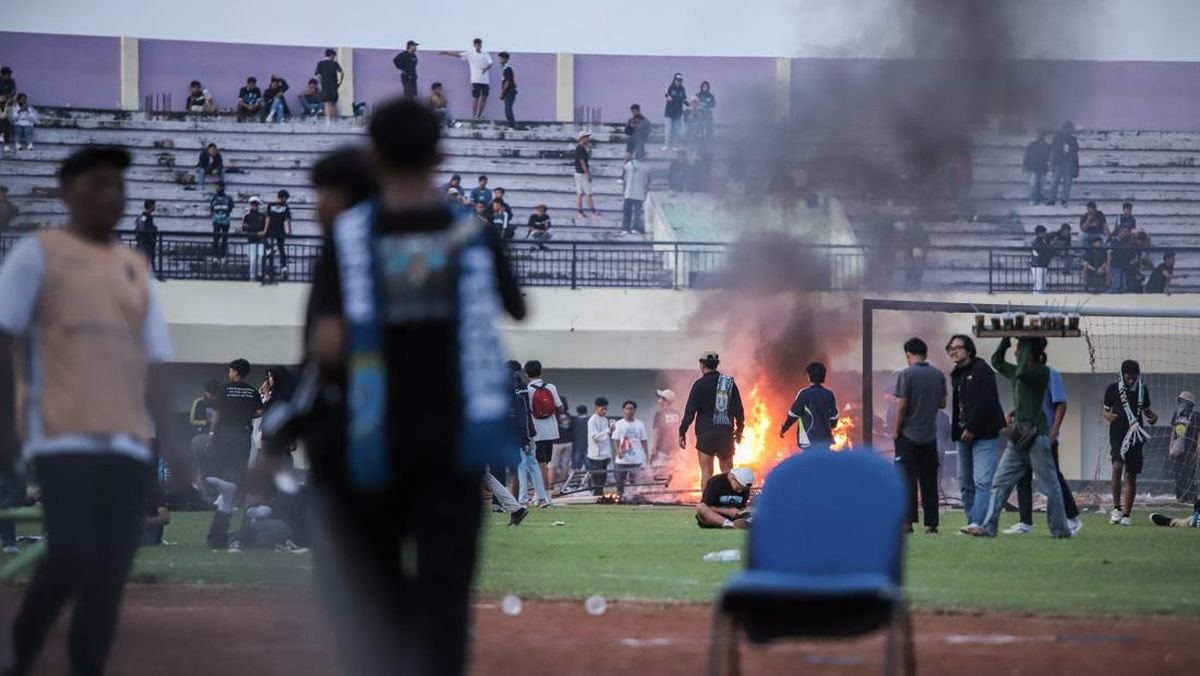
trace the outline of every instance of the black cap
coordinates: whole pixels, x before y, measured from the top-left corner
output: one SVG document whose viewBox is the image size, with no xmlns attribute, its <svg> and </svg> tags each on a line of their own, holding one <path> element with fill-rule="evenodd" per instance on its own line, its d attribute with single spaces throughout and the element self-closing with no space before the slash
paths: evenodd
<svg viewBox="0 0 1200 676">
<path fill-rule="evenodd" d="M 412 40 L 408 40 L 406 44 L 406 46 L 419 46 L 418 42 Z"/>
</svg>

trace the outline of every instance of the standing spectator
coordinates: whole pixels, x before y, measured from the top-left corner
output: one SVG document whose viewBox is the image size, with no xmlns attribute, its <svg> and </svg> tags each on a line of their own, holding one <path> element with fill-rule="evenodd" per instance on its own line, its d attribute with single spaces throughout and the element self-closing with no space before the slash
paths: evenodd
<svg viewBox="0 0 1200 676">
<path fill-rule="evenodd" d="M 1133 214 L 1133 205 L 1129 202 L 1124 202 L 1122 205 L 1122 212 L 1118 220 L 1118 226 L 1126 225 L 1130 228 L 1131 232 L 1137 232 L 1137 222 L 1136 218 Z"/>
<path fill-rule="evenodd" d="M 154 222 L 153 214 L 156 207 L 156 200 L 145 200 L 143 204 L 143 212 L 136 218 L 135 227 L 136 248 L 144 255 L 151 270 L 157 271 L 156 260 L 158 229 Z"/>
<path fill-rule="evenodd" d="M 672 196 L 677 193 L 684 192 L 688 186 L 688 177 L 690 169 L 690 164 L 685 150 L 679 150 L 670 163 L 668 169 L 668 186 L 669 192 Z"/>
<path fill-rule="evenodd" d="M 536 464 L 529 464 L 527 470 L 536 475 L 535 487 L 540 483 L 543 487 L 539 496 L 542 501 L 541 507 L 553 506 L 545 491 L 543 478 L 547 473 L 545 467 L 552 459 L 553 444 L 558 438 L 560 433 L 557 422 L 557 414 L 566 409 L 556 387 L 542 379 L 543 366 L 538 360 L 531 360 L 525 364 L 524 371 L 529 380 L 527 390 L 531 414 L 536 432 L 534 439 Z M 526 497 L 523 489 L 521 497 Z"/>
<path fill-rule="evenodd" d="M 250 281 L 263 281 L 262 270 L 264 255 L 264 240 L 266 232 L 266 215 L 260 210 L 261 200 L 258 196 L 252 196 L 249 200 L 249 208 L 242 220 L 241 231 L 246 234 L 248 241 L 248 277 Z"/>
<path fill-rule="evenodd" d="M 1135 253 L 1135 258 L 1131 268 L 1131 276 L 1128 282 L 1130 292 L 1137 293 L 1143 293 L 1147 280 L 1148 274 L 1152 272 L 1155 268 L 1150 252 L 1152 245 L 1149 234 L 1144 231 L 1137 231 L 1132 239 Z"/>
<path fill-rule="evenodd" d="M 5 151 L 9 150 L 8 145 L 11 141 L 12 127 L 8 113 L 9 108 L 15 101 L 17 83 L 13 77 L 11 67 L 0 67 L 0 144 L 4 145 Z"/>
<path fill-rule="evenodd" d="M 557 415 L 559 430 L 559 438 L 552 448 L 552 457 L 548 467 L 548 471 L 544 479 L 546 487 L 551 494 L 561 494 L 561 489 L 556 493 L 555 486 L 558 482 L 562 482 L 564 487 L 569 472 L 571 459 L 573 451 L 574 429 L 574 417 L 568 412 L 569 406 L 565 396 L 563 398 L 564 408 Z"/>
<path fill-rule="evenodd" d="M 469 204 L 473 210 L 472 216 L 476 219 L 480 227 L 486 230 L 491 227 L 491 220 L 488 215 L 488 204 L 481 202 L 477 202 L 471 203 L 468 199 L 463 202 L 464 206 Z M 451 197 L 455 193 L 453 188 L 448 193 Z"/>
<path fill-rule="evenodd" d="M 239 487 L 245 488 L 245 478 L 252 451 L 252 420 L 262 415 L 263 405 L 259 390 L 246 381 L 251 369 L 249 362 L 241 357 L 230 361 L 227 374 L 228 380 L 217 399 L 209 432 L 211 450 L 210 474 L 204 480 L 220 493 L 208 537 L 210 546 L 216 547 L 225 545 L 219 539 L 227 532 L 234 506 L 233 501 Z"/>
<path fill-rule="evenodd" d="M 927 261 L 927 255 L 930 244 L 929 234 L 919 221 L 913 220 L 906 222 L 902 238 L 902 243 L 905 259 L 905 280 L 910 291 L 920 288 Z"/>
<path fill-rule="evenodd" d="M 9 190 L 8 186 L 0 185 L 0 234 L 7 232 L 19 213 L 19 208 L 8 199 Z"/>
<path fill-rule="evenodd" d="M 193 487 L 200 489 L 205 486 L 204 478 L 206 474 L 204 468 L 209 461 L 208 457 L 209 447 L 209 431 L 216 400 L 221 390 L 221 384 L 216 379 L 210 379 L 205 382 L 202 394 L 194 399 L 190 408 L 189 419 L 192 435 L 190 443 L 191 457 L 193 465 Z"/>
<path fill-rule="evenodd" d="M 1112 464 L 1112 491 L 1114 507 L 1110 516 L 1110 523 L 1129 526 L 1136 490 L 1136 480 L 1143 468 L 1143 453 L 1145 442 L 1151 437 L 1145 427 L 1156 425 L 1159 416 L 1151 409 L 1150 393 L 1140 376 L 1140 365 L 1135 360 L 1127 360 L 1122 363 L 1119 380 L 1109 385 L 1103 397 L 1102 417 L 1110 424 L 1110 457 Z M 1124 475 L 1124 500 L 1122 500 L 1122 475 Z"/>
<path fill-rule="evenodd" d="M 1026 174 L 1029 187 L 1029 199 L 1031 204 L 1040 204 L 1043 199 L 1043 193 L 1045 181 L 1045 176 L 1048 170 L 1051 154 L 1051 146 L 1046 141 L 1047 132 L 1039 131 L 1037 137 L 1026 146 L 1023 159 L 1023 167 Z"/>
<path fill-rule="evenodd" d="M 527 230 L 526 239 L 531 239 L 537 243 L 537 249 L 542 250 L 547 250 L 545 242 L 550 240 L 553 236 L 550 231 L 551 225 L 551 219 L 547 212 L 547 207 L 545 203 L 539 203 L 535 208 L 534 213 L 530 215 L 527 226 Z"/>
<path fill-rule="evenodd" d="M 636 483 L 639 470 L 645 464 L 649 445 L 649 436 L 643 422 L 636 419 L 637 403 L 630 400 L 623 403 L 623 418 L 613 426 L 612 437 L 615 455 L 614 476 L 618 496 L 623 495 L 625 484 L 630 481 Z"/>
<path fill-rule="evenodd" d="M 190 90 L 186 102 L 186 111 L 194 113 L 216 113 L 216 104 L 211 92 L 203 87 L 200 81 L 194 80 L 190 84 Z"/>
<path fill-rule="evenodd" d="M 613 424 L 607 418 L 608 399 L 599 396 L 594 402 L 595 412 L 589 419 L 587 425 L 588 440 L 586 462 L 589 475 L 589 484 L 593 490 L 593 494 L 598 497 L 602 495 L 604 486 L 607 482 L 608 466 L 612 456 L 612 444 L 611 437 Z"/>
<path fill-rule="evenodd" d="M 631 154 L 636 159 L 641 160 L 645 159 L 645 147 L 652 129 L 652 123 L 643 115 L 639 104 L 633 104 L 630 108 L 631 115 L 626 124 L 625 132 L 627 136 L 626 149 L 627 154 Z"/>
<path fill-rule="evenodd" d="M 1097 204 L 1093 201 L 1088 201 L 1085 214 L 1079 216 L 1079 227 L 1081 234 L 1081 245 L 1088 248 L 1092 239 L 1106 240 L 1110 235 L 1110 230 L 1104 213 L 1097 208 Z"/>
<path fill-rule="evenodd" d="M 804 452 L 814 452 L 829 451 L 833 443 L 833 427 L 837 422 L 839 416 L 835 394 L 823 386 L 827 373 L 826 367 L 821 362 L 812 362 L 805 369 L 811 385 L 799 391 L 780 428 L 779 436 L 782 440 L 793 424 L 797 424 L 797 446 Z"/>
<path fill-rule="evenodd" d="M 1049 425 L 1049 441 L 1058 483 L 1063 497 L 1065 514 L 1072 536 L 1082 527 L 1079 510 L 1069 486 L 1061 472 L 1059 458 L 1059 437 L 1062 424 L 1067 412 L 1067 399 L 1065 386 L 1061 375 L 1055 368 L 1047 366 L 1049 373 L 1049 379 L 1043 404 L 1043 412 Z M 1006 534 L 1027 534 L 1033 530 L 1033 508 L 1032 471 L 1028 469 L 1017 483 L 1017 499 L 1019 515 L 1018 523 L 1002 532 Z"/>
<path fill-rule="evenodd" d="M 17 95 L 15 103 L 9 103 L 9 114 L 15 138 L 15 148 L 20 151 L 24 142 L 26 150 L 33 150 L 34 128 L 39 119 L 36 109 L 29 105 L 27 96 L 24 92 Z"/>
<path fill-rule="evenodd" d="M 588 425 L 590 418 L 587 407 L 579 404 L 576 409 L 572 427 L 572 451 L 570 465 L 571 470 L 575 471 L 582 470 L 586 467 L 586 463 L 589 446 L 589 434 Z"/>
<path fill-rule="evenodd" d="M 666 101 L 664 115 L 666 119 L 666 130 L 663 151 L 678 149 L 681 142 L 684 109 L 687 104 L 687 96 L 683 81 L 682 73 L 676 73 L 665 94 Z"/>
<path fill-rule="evenodd" d="M 699 137 L 701 145 L 705 148 L 711 142 L 713 135 L 713 111 L 716 105 L 716 100 L 711 91 L 711 85 L 707 80 L 700 83 L 700 92 L 694 97 L 698 105 L 693 112 L 697 114 L 697 122 L 699 126 Z"/>
<path fill-rule="evenodd" d="M 320 79 L 320 92 L 326 118 L 326 124 L 330 124 L 337 114 L 338 91 L 345 75 L 338 61 L 335 49 L 326 49 L 324 53 L 326 58 L 318 62 L 314 74 Z"/>
<path fill-rule="evenodd" d="M 441 82 L 434 82 L 431 86 L 429 104 L 441 119 L 445 127 L 457 127 L 458 123 L 450 113 L 448 109 L 448 102 L 443 90 L 443 86 Z"/>
<path fill-rule="evenodd" d="M 912 525 L 917 522 L 917 495 L 919 486 L 926 534 L 937 534 L 939 522 L 938 466 L 936 420 L 938 410 L 945 407 L 947 395 L 944 374 L 927 362 L 928 349 L 925 342 L 918 338 L 910 338 L 904 345 L 905 358 L 909 366 L 900 373 L 894 391 L 898 404 L 897 420 L 893 435 L 896 447 L 896 463 L 902 470 L 908 485 L 909 516 L 905 531 L 912 532 Z"/>
<path fill-rule="evenodd" d="M 216 191 L 209 203 L 211 220 L 213 232 L 213 257 L 218 260 L 224 261 L 228 250 L 228 233 L 230 229 L 231 219 L 235 201 L 225 191 L 225 185 L 223 181 L 219 181 L 216 185 Z"/>
<path fill-rule="evenodd" d="M 1053 172 L 1050 192 L 1046 204 L 1051 205 L 1061 197 L 1061 206 L 1068 206 L 1073 181 L 1079 176 L 1079 150 L 1078 141 L 1074 134 L 1074 124 L 1067 120 L 1053 139 L 1051 151 L 1051 168 Z"/>
<path fill-rule="evenodd" d="M 225 184 L 225 172 L 222 155 L 215 143 L 209 143 L 205 149 L 200 152 L 196 167 L 197 183 L 199 189 L 203 190 L 207 176 L 216 176 L 221 184 Z"/>
<path fill-rule="evenodd" d="M 646 198 L 649 173 L 635 156 L 627 154 L 627 159 L 624 165 L 622 178 L 624 199 L 623 206 L 622 234 L 645 233 L 643 206 Z"/>
<path fill-rule="evenodd" d="M 514 239 L 515 235 L 515 224 L 511 222 L 509 213 L 505 208 L 505 204 L 501 198 L 495 197 L 491 204 L 491 221 L 494 232 L 501 239 L 506 241 Z"/>
<path fill-rule="evenodd" d="M 279 252 L 280 262 L 279 274 L 286 278 L 288 271 L 288 259 L 285 243 L 286 237 L 292 235 L 292 214 L 287 202 L 290 197 L 289 192 L 285 189 L 277 192 L 277 201 L 269 206 L 267 210 L 267 219 L 266 236 L 269 240 L 270 249 L 266 255 L 273 262 L 273 256 L 276 250 Z M 264 276 L 270 269 L 264 261 Z"/>
<path fill-rule="evenodd" d="M 583 208 L 583 201 L 586 194 L 588 207 L 593 218 L 599 220 L 599 214 L 595 209 L 592 191 L 592 175 L 590 169 L 591 132 L 581 131 L 578 135 L 578 142 L 573 154 L 574 176 L 577 195 L 577 212 L 580 219 L 586 218 Z"/>
<path fill-rule="evenodd" d="M 677 446 L 675 437 L 679 428 L 682 416 L 674 405 L 677 398 L 676 393 L 670 389 L 656 390 L 656 409 L 652 422 L 652 430 L 654 442 L 652 461 L 652 465 L 667 465 L 676 454 Z"/>
<path fill-rule="evenodd" d="M 482 49 L 483 43 L 482 38 L 474 38 L 472 50 L 459 52 L 447 51 L 440 52 L 442 55 L 461 59 L 468 62 L 473 103 L 472 108 L 472 119 L 483 119 L 485 107 L 490 91 L 490 80 L 489 71 L 493 64 L 490 55 Z"/>
<path fill-rule="evenodd" d="M 405 50 L 396 55 L 393 60 L 394 66 L 401 72 L 400 76 L 404 98 L 416 98 L 418 94 L 418 74 L 417 70 L 419 58 L 417 54 L 419 43 L 408 39 Z"/>
<path fill-rule="evenodd" d="M 1129 292 L 1134 272 L 1133 267 L 1136 255 L 1130 229 L 1126 226 L 1119 226 L 1115 235 L 1109 242 L 1109 276 L 1110 282 L 1109 293 L 1121 294 Z"/>
<path fill-rule="evenodd" d="M 1046 227 L 1038 224 L 1035 228 L 1035 235 L 1032 245 L 1031 270 L 1033 281 L 1034 293 L 1046 293 L 1046 281 L 1047 271 L 1055 250 L 1054 246 L 1048 236 Z"/>
<path fill-rule="evenodd" d="M 516 124 L 513 106 L 518 93 L 514 70 L 510 62 L 510 56 L 507 51 L 503 51 L 498 54 L 501 66 L 501 98 L 504 103 L 504 108 L 506 119 L 510 126 L 515 128 Z"/>
<path fill-rule="evenodd" d="M 1174 271 L 1176 255 L 1173 251 L 1168 251 L 1163 254 L 1163 262 L 1156 267 L 1151 274 L 1147 282 L 1145 289 L 1145 293 L 1164 294 L 1170 295 L 1170 285 L 1174 277 Z"/>
<path fill-rule="evenodd" d="M 310 78 L 307 83 L 306 89 L 300 93 L 298 97 L 301 105 L 302 115 L 307 118 L 314 118 L 319 115 L 322 109 L 321 95 L 318 80 L 315 78 Z"/>
<path fill-rule="evenodd" d="M 964 143 L 959 146 L 950 167 L 950 175 L 951 191 L 957 207 L 959 221 L 975 221 L 978 216 L 970 197 L 970 193 L 973 182 L 973 163 L 970 148 Z"/>
<path fill-rule="evenodd" d="M 679 428 L 679 445 L 682 450 L 687 448 L 687 433 L 694 420 L 698 463 L 701 474 L 700 486 L 705 486 L 713 474 L 713 459 L 717 459 L 722 472 L 727 472 L 731 469 L 736 446 L 741 441 L 745 424 L 745 413 L 739 390 L 733 377 L 719 372 L 720 357 L 715 351 L 707 351 L 700 356 L 699 364 L 702 376 L 693 383 Z"/>
<path fill-rule="evenodd" d="M 258 119 L 263 110 L 263 95 L 255 77 L 247 77 L 246 84 L 239 91 L 236 118 L 239 123 L 247 119 Z"/>
<path fill-rule="evenodd" d="M 490 206 L 493 200 L 493 192 L 487 186 L 489 178 L 485 175 L 478 176 L 478 186 L 470 191 L 470 200 L 474 203 L 483 203 Z"/>
<path fill-rule="evenodd" d="M 1108 288 L 1109 280 L 1109 255 L 1101 239 L 1092 239 L 1088 248 L 1082 256 L 1083 283 L 1085 290 L 1091 293 L 1102 293 Z"/>
<path fill-rule="evenodd" d="M 957 446 L 957 465 L 961 500 L 968 525 L 981 525 L 986 518 L 992 482 L 999 456 L 999 433 L 1005 426 L 1005 416 L 998 397 L 995 374 L 985 361 L 977 358 L 976 346 L 972 338 L 962 334 L 952 336 L 946 346 L 947 354 L 955 365 L 951 375 L 952 388 L 951 435 Z"/>
<path fill-rule="evenodd" d="M 285 93 L 290 89 L 287 81 L 280 76 L 272 75 L 269 85 L 264 95 L 264 102 L 265 122 L 271 122 L 277 120 L 281 123 L 285 122 L 290 113 L 285 98 Z"/>
</svg>

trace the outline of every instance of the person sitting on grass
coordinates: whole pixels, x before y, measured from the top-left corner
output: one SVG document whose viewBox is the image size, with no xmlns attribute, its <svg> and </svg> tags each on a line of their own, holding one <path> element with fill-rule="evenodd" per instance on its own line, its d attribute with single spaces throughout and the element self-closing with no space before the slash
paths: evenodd
<svg viewBox="0 0 1200 676">
<path fill-rule="evenodd" d="M 752 520 L 748 507 L 750 496 L 750 489 L 754 481 L 754 473 L 749 467 L 737 467 L 726 473 L 713 476 L 706 484 L 703 491 L 701 501 L 697 506 L 695 516 L 698 526 L 703 529 L 749 528 Z"/>
<path fill-rule="evenodd" d="M 1175 518 L 1159 513 L 1154 513 L 1150 514 L 1150 520 L 1156 525 L 1161 526 L 1183 528 L 1200 528 L 1200 498 L 1194 503 L 1194 513 L 1189 516 Z"/>
</svg>

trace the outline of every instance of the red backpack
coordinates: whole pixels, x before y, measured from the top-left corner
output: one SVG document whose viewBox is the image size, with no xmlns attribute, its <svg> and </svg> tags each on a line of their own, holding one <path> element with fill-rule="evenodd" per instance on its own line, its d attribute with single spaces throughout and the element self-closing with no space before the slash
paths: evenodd
<svg viewBox="0 0 1200 676">
<path fill-rule="evenodd" d="M 539 386 L 530 386 L 534 389 L 531 399 L 531 412 L 534 419 L 539 420 L 549 419 L 555 416 L 557 409 L 554 394 L 544 385 Z"/>
</svg>

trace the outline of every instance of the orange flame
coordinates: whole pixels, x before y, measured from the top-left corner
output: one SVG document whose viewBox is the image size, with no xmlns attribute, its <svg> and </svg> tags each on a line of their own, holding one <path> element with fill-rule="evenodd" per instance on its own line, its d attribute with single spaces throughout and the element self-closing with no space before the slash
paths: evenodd
<svg viewBox="0 0 1200 676">
<path fill-rule="evenodd" d="M 851 439 L 850 432 L 855 426 L 852 419 L 848 416 L 844 416 L 840 418 L 832 431 L 834 442 L 831 446 L 831 450 L 836 451 L 840 451 L 854 448 L 853 443 Z"/>
</svg>

